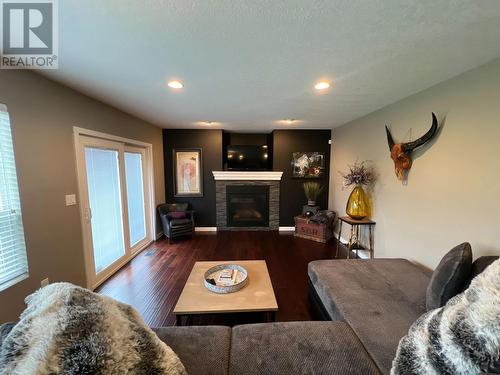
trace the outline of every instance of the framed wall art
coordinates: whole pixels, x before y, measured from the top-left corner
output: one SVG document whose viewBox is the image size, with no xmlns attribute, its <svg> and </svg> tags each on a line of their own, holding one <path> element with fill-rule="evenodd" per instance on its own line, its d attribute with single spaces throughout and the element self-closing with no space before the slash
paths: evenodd
<svg viewBox="0 0 500 375">
<path fill-rule="evenodd" d="M 323 176 L 325 171 L 325 153 L 319 152 L 294 152 L 292 158 L 292 174 L 294 178 L 319 178 Z"/>
<path fill-rule="evenodd" d="M 203 196 L 203 181 L 202 158 L 202 148 L 191 148 L 189 149 L 173 149 L 174 195 L 176 197 L 199 197 Z"/>
</svg>

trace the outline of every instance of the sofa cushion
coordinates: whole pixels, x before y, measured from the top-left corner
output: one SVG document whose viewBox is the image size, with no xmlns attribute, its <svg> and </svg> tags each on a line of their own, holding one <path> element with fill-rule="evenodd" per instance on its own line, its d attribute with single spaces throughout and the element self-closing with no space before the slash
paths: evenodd
<svg viewBox="0 0 500 375">
<path fill-rule="evenodd" d="M 472 279 L 479 275 L 480 274 L 490 265 L 500 258 L 499 256 L 484 256 L 477 258 L 472 264 L 471 275 L 470 273 L 471 279 Z"/>
<path fill-rule="evenodd" d="M 175 327 L 153 328 L 153 330 L 163 342 L 167 343 L 176 353 L 182 362 L 188 374 L 205 374 L 209 375 L 227 374 L 229 365 L 229 353 L 231 330 L 229 327 L 212 326 L 206 327 L 194 327 Z M 16 323 L 5 323 L 0 326 L 0 349 L 5 338 Z"/>
<path fill-rule="evenodd" d="M 244 325 L 234 327 L 232 334 L 232 344 L 230 360 L 230 374 L 238 375 L 263 374 L 269 375 L 280 374 L 381 374 L 352 330 L 344 322 L 287 322 L 285 323 L 275 323 Z"/>
<path fill-rule="evenodd" d="M 170 222 L 172 227 L 176 227 L 180 226 L 191 225 L 192 221 L 189 219 L 185 218 L 183 219 L 172 219 Z"/>
<path fill-rule="evenodd" d="M 173 327 L 153 328 L 159 338 L 170 346 L 178 356 L 183 364 L 188 374 L 193 375 L 200 374 L 209 375 L 228 374 L 231 328 L 219 326 L 192 326 L 190 327 Z"/>
<path fill-rule="evenodd" d="M 388 373 L 400 339 L 406 334 L 411 324 L 425 311 L 425 295 L 431 272 L 402 259 L 376 259 L 368 260 L 351 259 L 347 260 L 324 260 L 310 262 L 308 268 L 309 278 L 325 309 L 332 319 L 347 321 L 377 365 L 383 373 Z"/>
<path fill-rule="evenodd" d="M 94 293 L 87 289 L 65 282 L 56 282 L 39 289 L 25 298 L 26 308 L 21 314 L 17 323 L 3 341 L 0 357 L 0 374 L 52 374 L 56 373 L 73 374 L 113 374 L 134 372 L 151 373 L 187 374 L 184 367 L 177 356 L 144 322 L 136 310 L 130 306 L 103 295 Z"/>
<path fill-rule="evenodd" d="M 187 217 L 187 213 L 184 211 L 173 211 L 167 213 L 167 217 L 171 219 L 184 219 Z"/>
<path fill-rule="evenodd" d="M 469 288 L 464 292 L 450 299 L 445 306 L 428 312 L 423 315 L 413 324 L 408 333 L 401 341 L 393 365 L 392 374 L 396 375 L 417 374 L 463 374 L 500 373 L 500 261 L 496 261 L 477 277 L 472 282 Z"/>
<path fill-rule="evenodd" d="M 464 286 L 463 290 L 466 290 L 469 286 L 473 279 L 480 274 L 491 264 L 500 258 L 499 256 L 483 256 L 478 258 L 472 263 L 472 267 L 471 272 L 469 279 L 465 285 Z"/>
<path fill-rule="evenodd" d="M 468 281 L 470 277 L 472 265 L 472 250 L 469 243 L 462 243 L 451 250 L 442 258 L 439 264 L 433 273 L 426 292 L 426 306 L 428 311 L 444 306 L 448 300 L 461 292 Z"/>
</svg>

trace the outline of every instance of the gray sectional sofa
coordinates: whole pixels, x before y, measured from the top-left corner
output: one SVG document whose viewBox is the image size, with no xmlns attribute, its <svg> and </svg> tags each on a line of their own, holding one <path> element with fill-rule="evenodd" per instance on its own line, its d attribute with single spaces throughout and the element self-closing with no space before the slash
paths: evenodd
<svg viewBox="0 0 500 375">
<path fill-rule="evenodd" d="M 190 374 L 233 374 L 237 375 L 268 374 L 388 374 L 400 339 L 406 334 L 411 324 L 426 311 L 426 289 L 432 273 L 403 259 L 376 259 L 372 260 L 324 260 L 310 262 L 308 269 L 313 303 L 326 321 L 270 323 L 237 326 L 233 328 L 219 326 L 163 327 L 154 330 L 176 352 Z M 0 327 L 0 349 L 2 340 L 9 331 L 9 324 Z"/>
<path fill-rule="evenodd" d="M 382 374 L 388 374 L 400 340 L 407 332 L 412 323 L 426 311 L 426 291 L 432 272 L 403 259 L 374 259 L 372 260 L 332 260 L 314 261 L 309 264 L 308 270 L 312 294 L 325 317 L 335 321 L 345 321 L 356 335 Z"/>
<path fill-rule="evenodd" d="M 357 374 L 372 375 L 381 374 L 354 332 L 346 322 L 308 321 L 304 322 L 270 323 L 235 326 L 234 328 L 218 326 L 163 327 L 154 329 L 158 336 L 176 352 L 190 375 L 252 374 L 257 375 L 266 374 Z M 0 327 L 0 350 L 3 339 L 14 324 L 9 322 Z"/>
<path fill-rule="evenodd" d="M 268 323 L 237 326 L 233 328 L 217 326 L 168 327 L 155 329 L 159 337 L 167 343 L 177 354 L 186 368 L 188 374 L 298 374 L 381 374 L 376 366 L 351 328 L 344 322 L 309 321 L 303 322 Z"/>
</svg>

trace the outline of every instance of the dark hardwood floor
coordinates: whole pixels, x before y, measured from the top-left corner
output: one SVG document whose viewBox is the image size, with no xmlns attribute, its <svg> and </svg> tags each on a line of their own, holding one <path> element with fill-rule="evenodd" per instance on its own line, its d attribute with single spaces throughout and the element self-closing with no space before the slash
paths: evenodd
<svg viewBox="0 0 500 375">
<path fill-rule="evenodd" d="M 258 231 L 260 232 L 220 232 L 212 234 L 196 234 L 193 238 L 179 239 L 169 244 L 165 238 L 155 242 L 139 254 L 130 262 L 98 288 L 97 292 L 104 294 L 131 305 L 138 310 L 147 324 L 154 327 L 175 325 L 175 318 L 172 311 L 195 261 L 238 260 L 253 260 L 262 259 L 266 260 L 279 307 L 277 321 L 313 320 L 308 295 L 307 264 L 312 260 L 336 258 L 336 241 L 331 241 L 327 245 L 295 237 L 290 233 L 285 233 Z M 256 317 L 233 321 L 234 316 L 218 316 L 211 319 L 200 318 L 192 324 L 234 324 L 252 322 Z"/>
</svg>

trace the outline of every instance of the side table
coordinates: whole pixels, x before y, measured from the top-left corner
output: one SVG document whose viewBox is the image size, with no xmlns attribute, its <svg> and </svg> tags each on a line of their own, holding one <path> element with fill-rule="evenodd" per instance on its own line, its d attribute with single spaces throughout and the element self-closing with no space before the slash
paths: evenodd
<svg viewBox="0 0 500 375">
<path fill-rule="evenodd" d="M 339 250 L 339 244 L 341 240 L 342 231 L 342 227 L 343 223 L 350 225 L 350 233 L 348 241 L 348 248 L 347 257 L 349 260 L 352 249 L 356 250 L 356 257 L 358 254 L 358 250 L 362 249 L 360 241 L 360 227 L 368 227 L 369 235 L 369 246 L 368 250 L 370 254 L 371 260 L 374 256 L 373 228 L 376 224 L 374 221 L 366 219 L 358 220 L 353 219 L 347 216 L 342 216 L 344 217 L 339 217 L 340 224 L 337 245 L 337 255 Z"/>
</svg>

